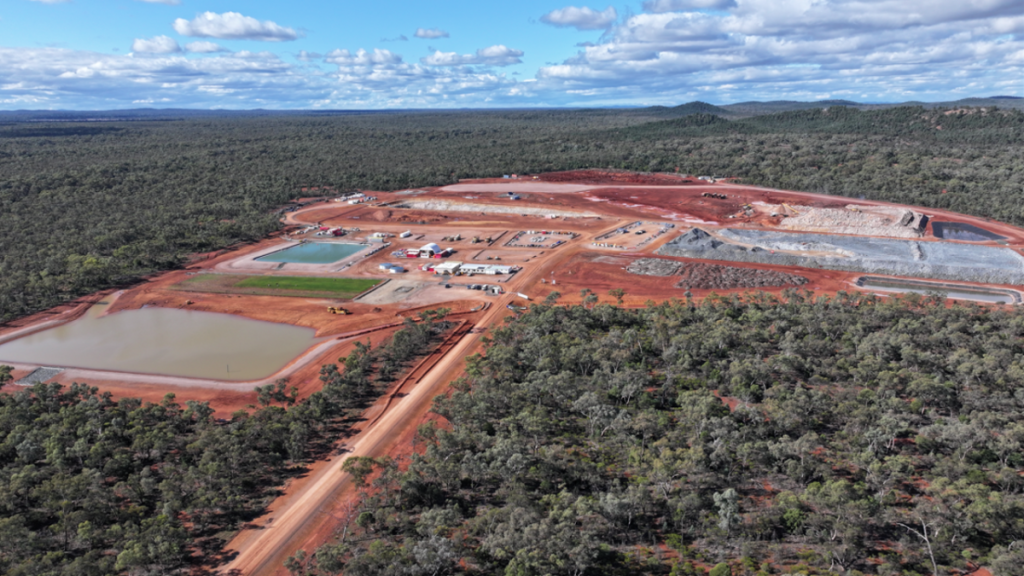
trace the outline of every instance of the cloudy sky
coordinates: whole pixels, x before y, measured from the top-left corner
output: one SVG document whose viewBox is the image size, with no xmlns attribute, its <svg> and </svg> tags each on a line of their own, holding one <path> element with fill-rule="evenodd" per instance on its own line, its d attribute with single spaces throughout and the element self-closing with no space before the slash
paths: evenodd
<svg viewBox="0 0 1024 576">
<path fill-rule="evenodd" d="M 0 109 L 106 109 L 151 107 L 304 109 L 427 108 L 637 105 L 672 105 L 698 100 L 721 104 L 748 100 L 842 98 L 868 102 L 937 101 L 973 96 L 1024 95 L 1024 0 L 643 0 L 622 4 L 570 5 L 550 0 L 494 2 L 452 0 L 300 1 L 245 0 L 4 0 L 0 5 Z"/>
</svg>

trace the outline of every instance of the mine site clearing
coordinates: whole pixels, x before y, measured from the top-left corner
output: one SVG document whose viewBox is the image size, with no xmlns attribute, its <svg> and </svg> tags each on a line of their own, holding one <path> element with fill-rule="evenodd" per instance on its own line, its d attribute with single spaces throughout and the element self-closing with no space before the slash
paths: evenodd
<svg viewBox="0 0 1024 576">
<path fill-rule="evenodd" d="M 100 293 L 0 329 L 0 362 L 12 365 L 17 382 L 86 382 L 114 395 L 158 402 L 169 392 L 184 400 L 207 401 L 221 419 L 256 402 L 254 387 L 285 380 L 303 399 L 321 388 L 320 367 L 352 353 L 358 343 L 379 346 L 424 311 L 445 308 L 456 325 L 442 345 L 418 362 L 365 412 L 360 431 L 336 447 L 346 455 L 313 465 L 308 479 L 296 483 L 227 547 L 239 554 L 225 569 L 255 574 L 269 573 L 297 548 L 312 549 L 331 535 L 336 519 L 321 513 L 344 486 L 343 461 L 350 455 L 376 456 L 412 439 L 419 424 L 427 420 L 431 399 L 463 372 L 465 358 L 481 351 L 485 332 L 558 290 L 561 304 L 581 303 L 588 289 L 603 303 L 643 306 L 646 302 L 753 291 L 777 294 L 794 289 L 823 294 L 860 290 L 890 298 L 909 293 L 942 293 L 953 299 L 990 305 L 1020 304 L 1024 273 L 1024 229 L 945 211 L 704 181 L 675 175 L 582 171 L 503 179 L 474 180 L 447 187 L 345 194 L 344 198 L 303 199 L 303 207 L 281 213 L 285 229 L 257 243 L 198 257 L 184 269 L 162 274 L 122 291 Z"/>
<path fill-rule="evenodd" d="M 284 376 L 307 392 L 317 388 L 318 361 L 338 356 L 358 338 L 385 339 L 405 319 L 427 309 L 444 307 L 473 324 L 494 307 L 520 306 L 558 290 L 564 302 L 580 301 L 580 290 L 589 289 L 611 303 L 607 290 L 624 288 L 626 306 L 662 299 L 751 290 L 777 292 L 794 287 L 822 293 L 861 290 L 888 296 L 909 292 L 941 292 L 958 299 L 995 303 L 1019 303 L 1024 277 L 1024 231 L 1000 223 L 943 211 L 706 181 L 679 176 L 585 171 L 502 179 L 474 180 L 444 187 L 357 193 L 303 202 L 303 208 L 283 213 L 286 230 L 258 243 L 197 260 L 187 269 L 164 274 L 118 294 L 103 295 L 53 313 L 38 315 L 0 333 L 0 360 L 14 365 L 19 378 L 38 368 L 52 369 L 37 374 L 63 383 L 71 375 L 127 393 L 138 382 L 168 387 L 223 389 L 237 392 Z M 141 318 L 110 332 L 110 350 L 97 351 L 73 344 L 60 359 L 28 354 L 88 321 L 101 333 L 139 310 L 167 310 L 159 319 Z M 78 358 L 116 358 L 119 347 L 148 346 L 138 334 L 177 335 L 185 341 L 206 342 L 187 330 L 192 324 L 221 335 L 191 352 L 175 345 L 159 363 L 136 351 L 137 363 L 74 360 Z M 288 278 L 364 279 L 365 291 L 336 291 Z M 229 355 L 216 339 L 246 344 Z M 279 327 L 307 330 L 301 338 L 280 335 Z M 245 363 L 260 364 L 257 371 L 241 371 Z M 236 319 L 247 323 L 216 333 Z M 280 282 L 253 282 L 250 278 L 281 278 Z M 108 304 L 92 310 L 89 304 L 102 300 Z M 225 397 L 224 406 L 242 401 Z M 209 368 L 182 370 L 183 365 Z"/>
</svg>

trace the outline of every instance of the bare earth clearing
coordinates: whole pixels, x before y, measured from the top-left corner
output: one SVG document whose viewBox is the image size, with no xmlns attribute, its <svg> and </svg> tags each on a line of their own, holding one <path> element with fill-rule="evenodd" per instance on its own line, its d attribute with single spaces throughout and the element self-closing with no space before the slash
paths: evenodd
<svg viewBox="0 0 1024 576">
<path fill-rule="evenodd" d="M 293 481 L 263 515 L 235 536 L 227 546 L 230 562 L 210 569 L 223 574 L 287 574 L 281 562 L 300 548 L 308 551 L 328 540 L 340 520 L 339 507 L 355 494 L 350 477 L 339 470 L 347 457 L 407 454 L 417 425 L 430 418 L 430 401 L 462 373 L 465 358 L 480 349 L 482 336 L 510 315 L 507 304 L 529 305 L 558 290 L 561 305 L 581 302 L 583 289 L 593 290 L 601 302 L 616 302 L 608 290 L 622 289 L 626 307 L 683 297 L 688 288 L 697 300 L 710 294 L 755 289 L 776 293 L 798 286 L 821 294 L 857 290 L 856 281 L 866 272 L 840 250 L 830 254 L 844 265 L 835 270 L 799 266 L 784 258 L 736 261 L 718 246 L 701 257 L 685 257 L 664 248 L 699 227 L 715 242 L 733 241 L 748 251 L 754 245 L 736 240 L 785 234 L 786 250 L 814 254 L 815 246 L 798 246 L 809 231 L 827 237 L 836 245 L 861 238 L 915 243 L 924 255 L 958 253 L 968 246 L 998 249 L 1011 260 L 1024 246 L 1024 230 L 1000 223 L 943 211 L 728 184 L 709 184 L 672 175 L 647 175 L 594 171 L 539 175 L 539 179 L 470 181 L 410 194 L 373 192 L 376 202 L 359 205 L 325 201 L 285 214 L 286 236 L 316 241 L 300 231 L 312 224 L 345 228 L 344 241 L 367 242 L 366 251 L 326 265 L 261 263 L 253 259 L 295 242 L 279 236 L 196 260 L 188 269 L 166 273 L 122 291 L 108 313 L 151 306 L 218 312 L 312 328 L 322 340 L 278 373 L 260 382 L 231 383 L 102 371 L 64 370 L 52 380 L 59 383 L 87 382 L 120 397 L 133 396 L 156 402 L 172 391 L 179 401 L 207 400 L 220 416 L 254 402 L 253 386 L 283 378 L 300 389 L 300 399 L 319 389 L 319 367 L 349 353 L 356 341 L 380 344 L 406 319 L 429 309 L 448 308 L 463 328 L 368 411 L 366 422 L 355 436 L 336 446 L 333 460 L 317 463 L 307 477 Z M 388 280 L 361 295 L 266 288 L 237 288 L 236 279 L 242 273 L 254 277 L 302 276 Z M 107 293 L 80 301 L 0 327 L 0 342 L 73 320 Z M 522 270 L 509 276 L 439 276 L 420 267 L 451 262 L 521 265 Z M 971 242 L 936 238 L 930 224 L 935 220 L 968 225 L 1006 239 Z M 518 231 L 572 231 L 556 249 L 507 245 Z M 423 247 L 429 242 L 455 251 L 449 258 L 395 258 L 393 252 Z M 615 241 L 612 233 L 641 220 L 645 234 L 626 233 L 619 249 L 607 250 L 594 244 Z M 496 284 L 504 293 L 495 296 L 468 287 L 475 284 Z M 987 283 L 962 277 L 968 285 L 1015 289 L 1012 285 Z M 380 267 L 388 263 L 401 265 L 406 272 L 391 275 Z M 37 366 L 18 363 L 14 375 L 18 379 Z M 521 193 L 521 200 L 508 200 L 507 192 Z M 347 313 L 333 314 L 327 307 L 343 307 Z M 368 239 L 375 231 L 386 236 L 376 241 Z"/>
</svg>

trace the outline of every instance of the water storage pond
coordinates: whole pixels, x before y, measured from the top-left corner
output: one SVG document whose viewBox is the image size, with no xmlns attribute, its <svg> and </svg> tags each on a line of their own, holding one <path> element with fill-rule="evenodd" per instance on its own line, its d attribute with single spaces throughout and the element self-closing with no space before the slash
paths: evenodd
<svg viewBox="0 0 1024 576">
<path fill-rule="evenodd" d="M 1005 237 L 984 229 L 966 223 L 958 222 L 932 221 L 932 228 L 934 236 L 941 239 L 967 241 L 992 241 L 1005 239 Z"/>
<path fill-rule="evenodd" d="M 922 294 L 938 292 L 945 294 L 948 298 L 988 303 L 1019 303 L 1021 299 L 1020 294 L 1012 290 L 990 289 L 968 285 L 926 282 L 865 276 L 857 279 L 857 285 L 867 291 L 883 293 L 903 293 L 912 292 Z"/>
<path fill-rule="evenodd" d="M 299 263 L 306 264 L 329 264 L 350 256 L 364 249 L 366 246 L 362 244 L 326 242 L 305 242 L 298 245 L 280 250 L 255 259 L 259 261 L 266 262 Z"/>
<path fill-rule="evenodd" d="M 27 363 L 46 366 L 67 367 L 226 380 L 252 380 L 270 376 L 317 342 L 314 329 L 254 320 L 226 314 L 153 307 L 101 315 L 106 306 L 97 305 L 81 318 L 70 323 L 0 344 L 0 361 Z"/>
</svg>

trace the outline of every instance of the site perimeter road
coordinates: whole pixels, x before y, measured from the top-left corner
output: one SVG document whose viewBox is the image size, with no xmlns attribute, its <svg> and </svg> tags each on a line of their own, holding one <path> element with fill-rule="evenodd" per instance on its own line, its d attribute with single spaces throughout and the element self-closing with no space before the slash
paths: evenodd
<svg viewBox="0 0 1024 576">
<path fill-rule="evenodd" d="M 233 576 L 268 576 L 284 572 L 283 562 L 301 548 L 311 553 L 318 542 L 312 541 L 318 529 L 331 516 L 335 504 L 343 498 L 346 490 L 352 486 L 350 475 L 341 472 L 344 461 L 353 456 L 378 457 L 387 453 L 391 445 L 404 435 L 410 426 L 415 426 L 431 407 L 433 398 L 444 391 L 447 385 L 462 372 L 464 359 L 478 347 L 483 331 L 473 330 L 447 352 L 422 378 L 412 391 L 395 404 L 372 425 L 340 447 L 349 451 L 315 472 L 313 477 L 295 492 L 284 496 L 272 505 L 269 512 L 274 517 L 259 528 L 242 530 L 226 547 L 228 552 L 237 551 L 237 556 L 218 570 L 219 574 Z M 518 275 L 514 283 L 515 288 L 529 286 L 540 278 L 557 261 L 565 260 L 584 248 L 602 230 L 578 238 L 567 246 L 565 251 L 558 250 L 527 273 Z M 478 320 L 476 327 L 491 327 L 509 313 L 505 306 L 516 297 L 506 295 L 493 304 Z M 608 230 L 619 225 L 610 223 Z"/>
</svg>

